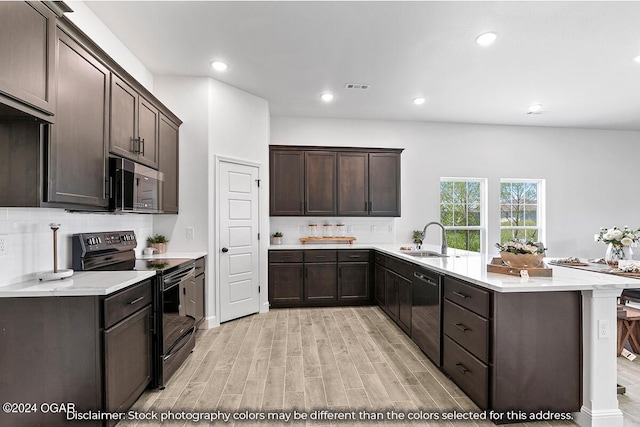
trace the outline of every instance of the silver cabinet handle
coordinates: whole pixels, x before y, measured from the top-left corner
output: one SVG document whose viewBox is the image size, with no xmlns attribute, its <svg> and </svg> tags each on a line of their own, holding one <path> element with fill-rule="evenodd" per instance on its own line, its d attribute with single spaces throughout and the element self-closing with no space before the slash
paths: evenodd
<svg viewBox="0 0 640 427">
<path fill-rule="evenodd" d="M 143 300 L 144 298 L 144 296 L 141 296 L 129 302 L 129 305 L 133 305 Z"/>
<path fill-rule="evenodd" d="M 454 325 L 463 332 L 470 330 L 471 329 L 461 323 L 458 323 Z"/>
</svg>

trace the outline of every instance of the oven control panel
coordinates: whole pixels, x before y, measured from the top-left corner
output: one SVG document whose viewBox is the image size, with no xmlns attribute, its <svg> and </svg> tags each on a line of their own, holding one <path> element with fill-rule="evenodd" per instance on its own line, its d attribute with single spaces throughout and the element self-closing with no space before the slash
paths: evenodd
<svg viewBox="0 0 640 427">
<path fill-rule="evenodd" d="M 122 250 L 133 249 L 137 246 L 137 242 L 135 234 L 133 231 L 121 231 L 117 232 L 102 232 L 77 234 L 73 236 L 74 240 L 79 243 L 84 247 L 85 252 L 93 252 L 107 250 Z"/>
</svg>

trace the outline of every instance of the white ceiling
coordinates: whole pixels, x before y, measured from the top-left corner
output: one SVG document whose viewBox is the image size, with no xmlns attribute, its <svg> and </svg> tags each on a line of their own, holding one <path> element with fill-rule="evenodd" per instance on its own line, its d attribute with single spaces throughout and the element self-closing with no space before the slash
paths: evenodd
<svg viewBox="0 0 640 427">
<path fill-rule="evenodd" d="M 325 117 L 480 123 L 634 130 L 640 130 L 640 65 L 632 60 L 640 53 L 640 2 L 587 1 L 545 2 L 354 1 L 227 2 L 207 1 L 89 1 L 85 3 L 155 75 L 209 76 L 268 100 L 273 116 Z M 499 39 L 490 47 L 479 47 L 474 38 L 486 31 L 496 31 Z M 225 73 L 214 72 L 208 64 L 214 59 L 222 59 L 231 65 Z M 345 90 L 345 83 L 366 83 L 372 85 L 368 91 Z M 543 114 L 526 114 L 531 103 L 543 103 Z M 325 91 L 335 92 L 335 100 L 328 105 L 318 98 Z M 410 101 L 417 96 L 427 97 L 427 103 L 417 107 Z"/>
</svg>

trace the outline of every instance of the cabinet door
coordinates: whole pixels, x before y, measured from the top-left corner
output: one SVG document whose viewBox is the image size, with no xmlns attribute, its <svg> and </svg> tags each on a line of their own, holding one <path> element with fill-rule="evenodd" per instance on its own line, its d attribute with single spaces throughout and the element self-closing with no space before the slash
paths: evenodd
<svg viewBox="0 0 640 427">
<path fill-rule="evenodd" d="M 338 215 L 351 216 L 363 216 L 368 215 L 369 207 L 369 199 L 368 195 L 369 181 L 368 153 L 344 152 L 338 153 L 337 164 L 338 194 Z"/>
<path fill-rule="evenodd" d="M 325 264 L 305 264 L 305 272 L 304 289 L 305 301 L 311 302 L 318 301 L 333 301 L 337 299 L 337 263 Z"/>
<path fill-rule="evenodd" d="M 111 153 L 136 161 L 138 160 L 139 145 L 136 139 L 138 135 L 137 125 L 139 112 L 138 108 L 139 104 L 137 92 L 125 82 L 113 74 L 111 80 L 110 124 L 110 149 Z"/>
<path fill-rule="evenodd" d="M 284 263 L 282 264 L 269 264 L 269 303 L 274 306 L 280 305 L 281 306 L 295 303 L 299 303 L 303 301 L 303 263 Z"/>
<path fill-rule="evenodd" d="M 104 332 L 104 347 L 105 355 L 104 362 L 105 412 L 122 412 L 128 410 L 151 381 L 152 365 L 151 304 L 145 308 L 132 315 Z"/>
<path fill-rule="evenodd" d="M 337 210 L 336 205 L 336 152 L 311 151 L 313 152 L 305 152 L 305 215 L 335 215 Z"/>
<path fill-rule="evenodd" d="M 0 98 L 1 102 L 49 121 L 53 120 L 55 91 L 54 88 L 55 28 L 56 16 L 44 5 L 34 2 L 9 1 L 11 2 L 0 2 L 0 62 Z"/>
<path fill-rule="evenodd" d="M 159 170 L 163 173 L 164 178 L 161 205 L 164 213 L 172 213 L 177 214 L 179 209 L 179 129 L 177 125 L 160 113 L 159 122 Z"/>
<path fill-rule="evenodd" d="M 382 307 L 385 308 L 385 292 L 386 294 L 385 285 L 385 274 L 386 270 L 380 265 L 376 264 L 374 268 L 374 289 L 376 302 Z"/>
<path fill-rule="evenodd" d="M 138 116 L 139 120 L 138 124 L 139 150 L 138 162 L 153 168 L 158 168 L 158 147 L 159 113 L 158 109 L 149 102 L 143 98 L 139 96 Z"/>
<path fill-rule="evenodd" d="M 398 321 L 401 327 L 410 334 L 411 322 L 412 296 L 412 285 L 411 281 L 401 276 L 398 276 Z"/>
<path fill-rule="evenodd" d="M 270 153 L 270 215 L 275 216 L 295 216 L 304 214 L 304 152 L 295 150 L 272 150 Z"/>
<path fill-rule="evenodd" d="M 387 217 L 400 216 L 401 206 L 400 177 L 400 153 L 369 153 L 369 215 L 376 216 L 385 216 Z"/>
<path fill-rule="evenodd" d="M 338 266 L 338 298 L 341 300 L 370 300 L 369 271 L 369 262 L 353 262 L 351 263 L 340 263 Z"/>
<path fill-rule="evenodd" d="M 107 208 L 108 198 L 106 193 L 107 171 L 105 159 L 108 141 L 108 128 L 109 70 L 62 31 L 57 30 L 57 84 L 58 92 L 57 99 L 56 124 L 50 126 L 50 138 L 48 156 L 48 172 L 47 201 Z"/>
<path fill-rule="evenodd" d="M 392 272 L 385 270 L 385 307 L 388 314 L 392 317 L 394 321 L 397 321 L 398 316 L 399 312 L 398 289 L 398 284 L 397 275 Z"/>
</svg>

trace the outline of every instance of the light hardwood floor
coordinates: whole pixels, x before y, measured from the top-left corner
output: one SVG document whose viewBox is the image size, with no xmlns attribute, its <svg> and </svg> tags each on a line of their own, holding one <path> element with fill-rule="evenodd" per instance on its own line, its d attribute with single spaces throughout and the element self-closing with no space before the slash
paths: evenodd
<svg viewBox="0 0 640 427">
<path fill-rule="evenodd" d="M 290 413 L 295 410 L 308 413 L 318 410 L 355 413 L 357 419 L 361 412 L 371 414 L 391 412 L 460 413 L 480 411 L 460 389 L 444 376 L 400 329 L 377 307 L 347 307 L 335 308 L 276 309 L 225 323 L 211 330 L 200 331 L 195 350 L 163 390 L 147 390 L 131 409 L 145 413 L 170 411 L 174 413 L 206 413 L 220 411 L 227 413 Z M 618 398 L 625 415 L 625 427 L 640 425 L 640 362 L 623 361 L 619 365 L 620 375 L 619 382 L 627 387 L 627 394 Z M 494 426 L 490 421 L 394 421 L 329 422 L 308 420 L 305 424 L 314 426 L 345 425 L 435 425 Z M 219 421 L 214 423 L 177 420 L 161 424 L 165 426 L 224 425 Z M 575 425 L 571 422 L 530 422 L 510 425 L 541 427 Z M 118 427 L 148 425 L 159 425 L 157 421 L 148 422 L 128 420 L 119 423 Z M 250 423 L 254 425 L 305 425 L 304 421 L 284 423 L 270 421 Z M 248 423 L 229 421 L 228 425 L 244 425 Z"/>
</svg>

